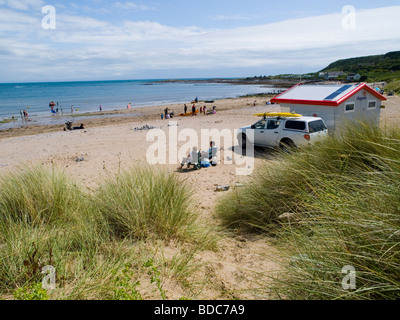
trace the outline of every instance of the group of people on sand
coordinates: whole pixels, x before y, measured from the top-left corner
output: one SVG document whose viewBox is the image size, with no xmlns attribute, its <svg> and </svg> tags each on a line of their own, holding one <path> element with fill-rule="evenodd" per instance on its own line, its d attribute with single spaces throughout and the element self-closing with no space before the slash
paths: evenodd
<svg viewBox="0 0 400 320">
<path fill-rule="evenodd" d="M 188 115 L 197 116 L 198 112 L 201 115 L 209 115 L 216 114 L 216 106 L 213 106 L 212 110 L 208 111 L 207 106 L 201 106 L 199 110 L 198 111 L 195 103 L 194 105 L 193 103 L 191 112 L 188 112 L 188 108 L 187 104 L 184 104 L 184 113 L 180 115 Z M 161 120 L 168 119 L 172 119 L 174 116 L 174 112 L 171 112 L 169 108 L 167 107 L 161 115 Z"/>
<path fill-rule="evenodd" d="M 211 111 L 207 112 L 207 106 L 203 105 L 205 106 L 201 106 L 199 110 L 200 115 L 205 115 L 216 114 L 216 106 L 213 106 L 213 109 Z M 192 109 L 192 116 L 195 115 L 197 115 L 197 109 L 195 104 L 193 104 Z M 187 114 L 188 109 L 186 103 L 184 106 L 184 114 Z"/>
<path fill-rule="evenodd" d="M 216 106 L 213 106 L 212 110 L 208 112 L 207 113 L 207 108 L 205 105 L 203 108 L 203 114 L 206 115 L 212 115 L 216 114 Z M 200 107 L 200 112 L 201 114 L 202 110 Z"/>
<path fill-rule="evenodd" d="M 161 118 L 162 120 L 167 119 L 172 119 L 174 115 L 174 112 L 170 112 L 170 110 L 171 109 L 167 108 L 165 109 L 163 114 L 161 114 Z"/>
<path fill-rule="evenodd" d="M 182 159 L 181 166 L 177 169 L 183 169 L 186 164 L 188 169 L 193 165 L 196 169 L 197 166 L 198 169 L 202 167 L 217 166 L 218 162 L 217 155 L 218 149 L 215 142 L 211 140 L 210 146 L 208 151 L 198 151 L 197 147 L 193 147 L 193 150 L 189 152 L 188 156 Z"/>
</svg>

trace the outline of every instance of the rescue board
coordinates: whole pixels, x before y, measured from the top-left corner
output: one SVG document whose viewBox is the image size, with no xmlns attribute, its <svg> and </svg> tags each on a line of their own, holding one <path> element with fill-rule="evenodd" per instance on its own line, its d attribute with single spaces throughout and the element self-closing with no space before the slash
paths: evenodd
<svg viewBox="0 0 400 320">
<path fill-rule="evenodd" d="M 189 112 L 185 114 L 183 113 L 179 115 L 181 116 L 190 116 L 194 114 L 191 112 Z M 198 114 L 199 112 L 199 110 L 196 110 L 195 114 Z"/>
<path fill-rule="evenodd" d="M 302 115 L 293 113 L 279 113 L 269 112 L 271 113 L 266 113 L 254 114 L 254 116 L 263 117 L 283 117 L 281 118 L 288 117 L 302 117 Z"/>
</svg>

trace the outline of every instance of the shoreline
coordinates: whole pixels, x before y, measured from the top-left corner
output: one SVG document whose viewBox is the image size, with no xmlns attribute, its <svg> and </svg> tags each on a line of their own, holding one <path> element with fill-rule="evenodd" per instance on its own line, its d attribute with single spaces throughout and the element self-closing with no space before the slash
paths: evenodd
<svg viewBox="0 0 400 320">
<path fill-rule="evenodd" d="M 69 114 L 65 114 L 62 116 L 55 116 L 62 122 L 55 124 L 36 124 L 33 122 L 20 126 L 7 129 L 0 129 L 0 141 L 9 138 L 33 135 L 52 132 L 63 131 L 66 121 L 71 121 L 76 125 L 84 124 L 86 128 L 95 128 L 105 126 L 132 123 L 140 123 L 161 120 L 161 115 L 166 108 L 175 113 L 174 120 L 184 118 L 179 116 L 183 111 L 184 103 L 175 103 L 177 104 L 162 105 L 143 107 L 134 107 L 130 109 L 119 109 L 103 111 L 102 112 L 96 111 L 73 115 Z M 240 110 L 254 107 L 255 102 L 258 109 L 263 106 L 267 108 L 266 102 L 272 99 L 276 94 L 255 94 L 253 95 L 248 95 L 236 98 L 229 98 L 216 100 L 211 104 L 204 101 L 199 101 L 196 105 L 197 109 L 205 105 L 210 110 L 214 104 L 217 108 L 217 114 L 221 111 Z M 386 124 L 390 124 L 400 120 L 400 116 L 391 105 L 390 110 L 382 110 L 383 114 L 390 113 L 390 116 L 382 117 Z M 386 97 L 395 103 L 400 100 L 400 96 Z M 186 103 L 189 113 L 193 102 Z"/>
<path fill-rule="evenodd" d="M 84 124 L 86 128 L 92 128 L 110 125 L 120 124 L 124 124 L 132 122 L 140 122 L 157 120 L 161 120 L 161 115 L 164 111 L 166 107 L 175 114 L 174 119 L 180 119 L 179 115 L 184 111 L 184 103 L 171 104 L 143 107 L 134 107 L 130 109 L 117 109 L 113 110 L 88 112 L 80 114 L 66 114 L 58 116 L 54 116 L 54 119 L 60 120 L 60 123 L 52 124 L 35 124 L 32 119 L 28 122 L 19 126 L 6 129 L 0 129 L 0 140 L 8 138 L 32 135 L 54 132 L 63 130 L 65 122 L 71 121 L 75 124 Z M 248 95 L 236 98 L 230 98 L 215 100 L 212 104 L 201 101 L 195 104 L 197 109 L 205 105 L 209 111 L 215 105 L 218 111 L 225 111 L 253 106 L 255 101 L 257 106 L 263 105 L 276 95 L 262 94 L 256 94 L 252 95 Z M 186 102 L 189 112 L 194 102 Z M 15 120 L 20 122 L 20 119 Z"/>
<path fill-rule="evenodd" d="M 78 91 L 69 93 L 70 89 L 77 85 L 67 86 L 64 90 L 65 82 L 53 83 L 38 83 L 44 85 L 39 87 L 37 95 L 30 95 L 33 86 L 28 83 L 25 90 L 30 94 L 24 96 L 25 84 L 20 84 L 24 86 L 10 86 L 11 93 L 7 94 L 0 107 L 0 131 L 21 126 L 25 122 L 22 113 L 22 109 L 29 111 L 29 125 L 34 123 L 42 125 L 55 123 L 62 115 L 65 117 L 77 115 L 81 117 L 92 116 L 92 113 L 99 112 L 99 106 L 102 106 L 104 112 L 112 112 L 126 109 L 128 101 L 134 102 L 131 108 L 144 108 L 190 103 L 195 96 L 199 97 L 201 101 L 239 98 L 247 94 L 277 94 L 284 89 L 265 85 L 242 85 L 236 86 L 230 83 L 222 84 L 217 81 L 209 80 L 205 82 L 216 83 L 211 86 L 203 84 L 169 84 L 162 79 L 160 80 L 138 80 L 132 84 L 127 84 L 115 86 L 111 81 L 100 81 L 101 85 L 97 86 L 90 83 L 76 87 Z M 60 102 L 61 112 L 50 113 L 49 109 L 45 107 L 48 101 L 57 101 L 57 110 Z M 145 85 L 155 85 L 157 88 L 143 89 Z M 7 93 L 9 83 L 1 90 Z M 49 93 L 58 96 L 46 99 Z M 74 114 L 72 115 L 69 106 L 74 106 Z M 101 94 L 100 90 L 113 93 Z M 115 92 L 109 90 L 120 90 Z M 115 81 L 119 83 L 124 81 Z"/>
</svg>

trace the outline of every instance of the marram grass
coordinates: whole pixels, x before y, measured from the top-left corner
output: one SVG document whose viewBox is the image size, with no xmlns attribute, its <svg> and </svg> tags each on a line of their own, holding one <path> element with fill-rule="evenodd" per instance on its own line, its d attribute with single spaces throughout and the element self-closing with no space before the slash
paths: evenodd
<svg viewBox="0 0 400 320">
<path fill-rule="evenodd" d="M 124 171 L 115 178 L 108 180 L 95 196 L 95 202 L 100 214 L 109 225 L 110 233 L 117 237 L 123 237 L 142 239 L 149 237 L 165 239 L 172 238 L 188 238 L 195 223 L 196 215 L 191 203 L 192 191 L 187 183 L 179 179 L 175 174 L 160 170 L 143 167 L 138 167 L 128 171 Z"/>
<path fill-rule="evenodd" d="M 273 288 L 278 298 L 293 299 L 400 299 L 400 130 L 374 127 L 368 124 L 358 123 L 318 145 L 292 153 L 279 156 L 280 166 L 267 165 L 258 169 L 248 185 L 227 196 L 218 206 L 218 213 L 226 225 L 243 231 L 273 234 L 282 256 L 277 259 L 282 265 L 283 272 L 277 277 Z M 346 290 L 341 284 L 346 275 L 341 272 L 345 266 L 353 266 L 356 272 L 356 284 L 354 289 Z"/>
<path fill-rule="evenodd" d="M 49 169 L 42 167 L 34 167 L 7 174 L 0 178 L 0 290 L 5 290 L 16 287 L 42 279 L 41 268 L 47 265 L 51 265 L 57 268 L 59 275 L 63 274 L 67 267 L 75 258 L 79 251 L 84 260 L 92 259 L 98 250 L 99 246 L 105 237 L 101 224 L 95 220 L 88 198 L 79 186 L 62 171 L 55 169 Z"/>
<path fill-rule="evenodd" d="M 174 259 L 169 270 L 164 271 L 172 278 L 180 279 L 193 273 L 192 261 L 195 253 L 211 243 L 207 228 L 201 228 L 196 223 L 196 215 L 192 205 L 192 193 L 186 183 L 178 179 L 176 175 L 147 168 L 128 170 L 113 179 L 109 179 L 97 193 L 89 195 L 72 179 L 65 173 L 59 170 L 36 167 L 0 176 L 0 293 L 1 297 L 40 298 L 34 291 L 35 286 L 42 281 L 44 275 L 40 273 L 43 266 L 50 265 L 56 269 L 56 290 L 48 292 L 50 299 L 115 299 L 120 297 L 114 293 L 121 290 L 131 293 L 135 291 L 135 283 L 140 279 L 148 279 L 148 270 L 143 271 L 140 267 L 149 258 L 145 256 L 156 241 L 173 240 L 179 243 L 185 243 L 192 248 L 189 255 L 175 254 L 179 259 Z M 115 287 L 121 285 L 116 276 L 121 273 L 128 264 L 132 266 L 135 277 L 131 283 L 124 283 L 127 287 L 123 289 Z M 139 290 L 146 292 L 145 286 Z"/>
<path fill-rule="evenodd" d="M 40 225 L 44 223 L 58 223 L 67 221 L 73 219 L 83 207 L 81 205 L 84 199 L 81 189 L 73 182 L 61 171 L 39 167 L 30 169 L 25 169 L 18 173 L 8 174 L 0 178 L 0 218 L 3 223 L 13 221 L 23 221 L 33 225 Z"/>
</svg>

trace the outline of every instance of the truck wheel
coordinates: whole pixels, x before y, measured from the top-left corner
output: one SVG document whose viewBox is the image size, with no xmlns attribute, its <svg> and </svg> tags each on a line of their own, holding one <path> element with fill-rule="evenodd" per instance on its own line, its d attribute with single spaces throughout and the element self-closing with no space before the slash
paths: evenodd
<svg viewBox="0 0 400 320">
<path fill-rule="evenodd" d="M 282 151 L 287 153 L 295 150 L 296 147 L 293 141 L 289 139 L 283 139 L 280 143 L 280 148 Z"/>
<path fill-rule="evenodd" d="M 244 149 L 246 148 L 247 144 L 247 138 L 245 134 L 242 134 L 241 139 L 239 141 L 239 145 Z"/>
</svg>

